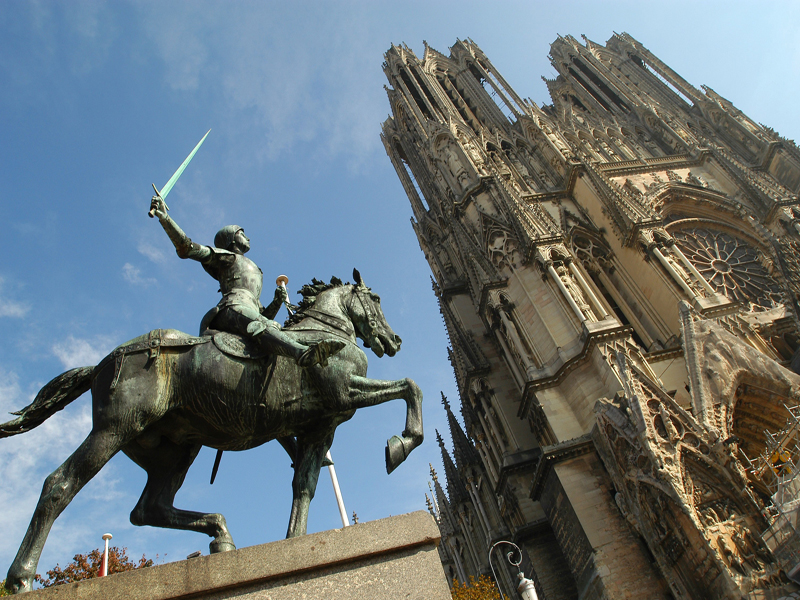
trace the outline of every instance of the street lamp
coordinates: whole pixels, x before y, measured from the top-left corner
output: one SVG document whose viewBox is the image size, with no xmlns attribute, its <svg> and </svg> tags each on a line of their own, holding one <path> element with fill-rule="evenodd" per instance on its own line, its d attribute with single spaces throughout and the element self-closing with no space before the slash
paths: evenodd
<svg viewBox="0 0 800 600">
<path fill-rule="evenodd" d="M 101 536 L 105 543 L 105 545 L 101 568 L 99 576 L 104 577 L 108 575 L 108 562 L 109 544 L 109 540 L 113 537 L 111 533 L 105 533 Z"/>
<path fill-rule="evenodd" d="M 514 562 L 513 558 L 515 554 L 512 550 L 505 555 L 510 564 L 517 567 L 518 571 L 519 585 L 518 583 L 517 591 L 523 600 L 538 600 L 533 581 L 525 577 L 520 567 L 522 560 L 522 556 L 520 548 L 515 544 L 507 541 L 501 540 L 492 545 L 488 555 L 490 567 L 492 571 L 496 585 L 502 599 L 503 595 L 492 563 L 492 553 L 495 547 L 501 544 L 506 544 L 512 546 L 516 551 L 516 553 L 520 559 Z"/>
</svg>

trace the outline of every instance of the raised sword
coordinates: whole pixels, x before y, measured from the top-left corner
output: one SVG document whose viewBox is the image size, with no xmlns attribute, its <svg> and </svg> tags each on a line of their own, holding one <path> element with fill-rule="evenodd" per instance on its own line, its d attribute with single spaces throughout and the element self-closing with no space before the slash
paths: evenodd
<svg viewBox="0 0 800 600">
<path fill-rule="evenodd" d="M 170 191 L 181 175 L 198 150 L 210 132 L 210 129 L 197 144 L 191 152 L 171 177 L 166 184 L 162 188 L 160 192 L 154 183 L 152 186 L 157 196 L 164 200 L 165 200 Z M 155 209 L 151 208 L 147 215 L 153 219 L 154 215 Z M 165 207 L 168 212 L 169 208 L 165 202 Z"/>
</svg>

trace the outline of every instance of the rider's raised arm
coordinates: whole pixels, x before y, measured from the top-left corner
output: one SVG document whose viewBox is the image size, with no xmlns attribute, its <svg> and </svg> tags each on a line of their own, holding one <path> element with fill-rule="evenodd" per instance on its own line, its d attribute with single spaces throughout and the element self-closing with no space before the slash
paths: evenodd
<svg viewBox="0 0 800 600">
<path fill-rule="evenodd" d="M 212 256 L 212 252 L 209 247 L 200 245 L 191 240 L 167 213 L 165 204 L 161 198 L 154 196 L 151 203 L 151 207 L 165 231 L 175 247 L 177 253 L 180 258 L 190 258 L 202 262 L 207 262 Z"/>
</svg>

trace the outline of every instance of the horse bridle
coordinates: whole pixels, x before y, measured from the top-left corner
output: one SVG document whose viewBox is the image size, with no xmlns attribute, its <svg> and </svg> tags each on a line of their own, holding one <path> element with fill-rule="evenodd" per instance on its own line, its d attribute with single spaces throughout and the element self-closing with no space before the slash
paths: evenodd
<svg viewBox="0 0 800 600">
<path fill-rule="evenodd" d="M 369 303 L 364 301 L 362 297 L 365 292 L 364 290 L 369 291 L 369 289 L 361 283 L 354 285 L 351 294 L 352 294 L 349 306 L 348 307 L 348 312 L 352 313 L 353 296 L 357 298 L 366 318 L 369 329 L 368 335 L 365 337 L 373 337 L 375 330 L 377 327 L 377 316 L 372 310 Z M 369 341 L 365 341 L 365 345 L 368 345 Z"/>
<path fill-rule="evenodd" d="M 345 319 L 341 319 L 317 310 L 312 307 L 303 311 L 303 315 L 312 318 L 341 332 L 349 340 L 354 337 L 358 338 L 357 332 L 353 324 L 349 321 Z M 348 314 L 352 314 L 352 307 L 355 299 L 357 299 L 366 318 L 369 328 L 368 337 L 372 336 L 377 326 L 377 317 L 375 312 L 371 308 L 369 302 L 365 302 L 362 296 L 368 288 L 362 285 L 353 285 L 351 292 L 351 296 L 346 308 Z"/>
</svg>

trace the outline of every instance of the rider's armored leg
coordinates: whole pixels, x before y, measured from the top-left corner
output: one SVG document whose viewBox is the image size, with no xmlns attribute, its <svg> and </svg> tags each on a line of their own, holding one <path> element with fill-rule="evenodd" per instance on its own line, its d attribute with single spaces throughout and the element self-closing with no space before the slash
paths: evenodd
<svg viewBox="0 0 800 600">
<path fill-rule="evenodd" d="M 213 323 L 219 329 L 238 333 L 254 339 L 268 352 L 292 358 L 300 366 L 306 368 L 316 364 L 326 366 L 328 358 L 338 352 L 345 346 L 344 342 L 336 340 L 325 340 L 308 346 L 301 344 L 284 333 L 276 322 L 259 315 L 249 315 L 243 310 L 237 310 L 233 307 L 226 307 L 218 314 Z"/>
<path fill-rule="evenodd" d="M 271 349 L 280 354 L 294 358 L 298 365 L 305 368 L 318 364 L 323 367 L 327 366 L 327 360 L 341 350 L 345 345 L 344 341 L 334 340 L 323 340 L 305 347 L 285 334 L 275 322 L 262 317 L 257 321 L 252 321 L 247 327 L 247 332 L 260 341 L 261 345 Z M 290 348 L 293 354 L 284 354 L 284 350 Z M 298 347 L 300 350 L 299 354 L 294 353 Z"/>
</svg>

